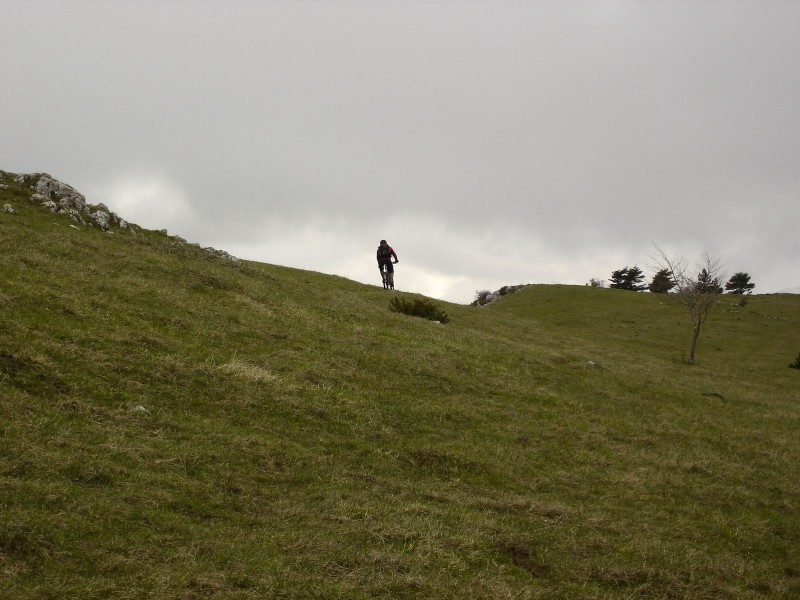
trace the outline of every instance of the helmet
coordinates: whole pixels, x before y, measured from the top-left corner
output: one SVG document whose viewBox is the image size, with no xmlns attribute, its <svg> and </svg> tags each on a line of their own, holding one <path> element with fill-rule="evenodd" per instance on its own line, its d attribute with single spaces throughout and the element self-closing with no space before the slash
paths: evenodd
<svg viewBox="0 0 800 600">
<path fill-rule="evenodd" d="M 380 240 L 380 244 L 382 245 L 387 243 L 386 240 Z"/>
</svg>

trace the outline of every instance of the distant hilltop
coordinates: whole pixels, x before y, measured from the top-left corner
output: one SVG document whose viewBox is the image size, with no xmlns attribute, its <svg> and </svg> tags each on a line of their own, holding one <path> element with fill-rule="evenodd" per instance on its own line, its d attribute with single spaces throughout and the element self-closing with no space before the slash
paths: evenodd
<svg viewBox="0 0 800 600">
<path fill-rule="evenodd" d="M 47 173 L 17 174 L 0 171 L 0 200 L 3 204 L 0 212 L 8 214 L 18 214 L 14 204 L 22 199 L 52 213 L 62 215 L 74 222 L 69 226 L 79 230 L 81 226 L 88 227 L 96 227 L 110 234 L 115 230 L 128 232 L 135 235 L 141 232 L 142 228 L 123 219 L 102 203 L 94 205 L 87 203 L 85 196 L 69 185 L 57 180 Z M 208 247 L 206 251 L 234 261 L 240 260 L 225 251 Z M 188 244 L 187 240 L 177 236 L 170 237 L 182 244 Z M 167 229 L 161 229 L 161 233 L 168 235 Z"/>
</svg>

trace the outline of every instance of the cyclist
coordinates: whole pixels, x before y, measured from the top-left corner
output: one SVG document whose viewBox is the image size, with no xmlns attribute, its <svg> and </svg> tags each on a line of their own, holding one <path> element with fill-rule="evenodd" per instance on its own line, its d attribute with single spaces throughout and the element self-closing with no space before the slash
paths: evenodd
<svg viewBox="0 0 800 600">
<path fill-rule="evenodd" d="M 394 289 L 394 284 L 393 280 L 394 274 L 394 269 L 393 265 L 399 261 L 395 252 L 387 243 L 386 240 L 381 240 L 377 252 L 377 261 L 383 280 L 384 288 Z"/>
</svg>

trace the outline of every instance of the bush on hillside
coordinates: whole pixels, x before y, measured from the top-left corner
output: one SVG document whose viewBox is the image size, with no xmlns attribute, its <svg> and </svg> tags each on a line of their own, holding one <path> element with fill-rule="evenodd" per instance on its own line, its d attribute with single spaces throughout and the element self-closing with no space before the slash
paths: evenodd
<svg viewBox="0 0 800 600">
<path fill-rule="evenodd" d="M 449 322 L 450 319 L 440 306 L 427 299 L 422 299 L 406 300 L 399 298 L 395 298 L 390 301 L 390 306 L 393 311 L 412 316 L 421 317 L 433 321 L 437 321 L 443 324 Z"/>
<path fill-rule="evenodd" d="M 476 298 L 471 304 L 471 306 L 482 306 L 490 302 L 490 297 L 492 294 L 492 292 L 488 290 L 477 290 L 476 293 Z"/>
<path fill-rule="evenodd" d="M 788 366 L 791 368 L 800 369 L 800 354 L 798 354 L 798 357 L 794 360 L 796 361 Z"/>
</svg>

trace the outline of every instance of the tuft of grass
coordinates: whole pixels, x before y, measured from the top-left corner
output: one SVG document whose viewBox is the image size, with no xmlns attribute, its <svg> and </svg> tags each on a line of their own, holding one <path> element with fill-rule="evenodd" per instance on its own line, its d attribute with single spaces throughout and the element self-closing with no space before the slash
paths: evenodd
<svg viewBox="0 0 800 600">
<path fill-rule="evenodd" d="M 453 320 L 446 328 L 386 311 L 386 292 L 337 277 L 245 261 L 233 262 L 157 232 L 71 228 L 68 218 L 43 211 L 29 201 L 30 192 L 1 172 L 0 204 L 11 203 L 17 214 L 0 216 L 0 598 L 53 598 L 577 598 L 790 598 L 800 596 L 797 380 L 784 361 L 797 351 L 800 296 L 752 295 L 744 307 L 722 301 L 705 326 L 694 367 L 680 361 L 690 341 L 689 318 L 658 296 L 579 286 L 528 286 L 481 309 L 440 303 Z"/>
</svg>

